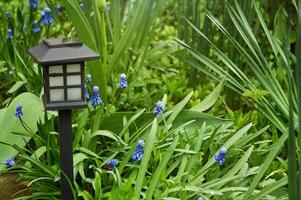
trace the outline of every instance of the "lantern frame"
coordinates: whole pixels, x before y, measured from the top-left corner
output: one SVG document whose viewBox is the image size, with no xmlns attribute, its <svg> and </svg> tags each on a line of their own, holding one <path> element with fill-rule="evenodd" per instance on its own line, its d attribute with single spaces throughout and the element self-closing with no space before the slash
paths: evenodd
<svg viewBox="0 0 301 200">
<path fill-rule="evenodd" d="M 84 85 L 85 63 L 88 60 L 99 59 L 100 57 L 97 53 L 90 49 L 86 46 L 76 39 L 72 38 L 57 38 L 53 39 L 46 39 L 40 44 L 28 50 L 30 54 L 35 60 L 35 61 L 43 67 L 43 72 L 44 94 L 43 100 L 45 109 L 48 110 L 64 110 L 69 109 L 86 107 L 87 105 L 84 95 Z M 81 88 L 80 100 L 78 97 L 76 100 L 69 100 L 68 96 L 68 90 L 73 88 Z M 56 89 L 63 89 L 63 100 L 57 101 L 51 100 L 51 96 L 50 91 Z M 50 86 L 50 77 L 55 77 L 57 76 L 62 76 L 63 80 L 63 84 L 58 86 Z M 75 76 L 80 75 L 80 84 L 74 85 L 68 85 L 68 76 Z M 49 73 L 49 69 L 54 66 L 58 66 L 58 65 L 62 67 L 62 73 Z M 67 66 L 74 64 L 80 65 L 80 72 L 68 72 L 68 67 L 72 68 L 72 66 Z"/>
<path fill-rule="evenodd" d="M 51 64 L 43 66 L 44 70 L 43 69 L 44 79 L 44 95 L 45 108 L 51 110 L 55 109 L 56 110 L 70 109 L 75 108 L 86 107 L 87 105 L 86 101 L 85 100 L 83 89 L 84 85 L 84 70 L 85 72 L 84 62 L 70 62 L 68 63 L 51 65 Z M 63 89 L 64 93 L 64 99 L 61 101 L 52 101 L 50 98 L 50 91 L 53 89 Z M 69 99 L 68 90 L 68 89 L 72 89 L 72 88 L 81 90 L 80 99 L 81 100 L 73 100 Z M 57 77 L 60 76 L 63 78 L 63 85 L 61 86 L 50 86 L 50 77 Z M 76 75 L 80 76 L 80 84 L 74 85 L 68 85 L 67 80 L 69 75 L 70 76 L 74 76 Z M 67 71 L 67 67 L 73 67 L 67 65 L 74 65 L 72 64 L 76 64 L 80 65 L 80 71 L 78 72 L 69 72 Z M 62 73 L 49 73 L 49 68 L 54 66 L 58 66 L 58 65 L 62 67 Z"/>
</svg>

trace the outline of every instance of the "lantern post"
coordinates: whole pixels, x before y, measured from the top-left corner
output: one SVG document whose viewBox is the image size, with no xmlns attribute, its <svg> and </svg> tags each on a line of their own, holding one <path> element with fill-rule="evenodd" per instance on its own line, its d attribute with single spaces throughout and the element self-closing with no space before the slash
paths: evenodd
<svg viewBox="0 0 301 200">
<path fill-rule="evenodd" d="M 63 39 L 57 38 L 55 39 L 47 39 L 43 41 L 43 43 L 29 49 L 28 52 L 43 69 L 44 91 L 43 101 L 46 110 L 58 110 L 59 119 L 58 125 L 59 133 L 60 146 L 61 182 L 61 200 L 73 200 L 72 188 L 74 179 L 73 174 L 73 157 L 72 142 L 73 138 L 72 129 L 72 109 L 78 108 L 82 108 L 87 106 L 84 95 L 84 78 L 85 70 L 84 63 L 88 60 L 99 59 L 99 55 L 76 39 L 72 38 Z"/>
</svg>

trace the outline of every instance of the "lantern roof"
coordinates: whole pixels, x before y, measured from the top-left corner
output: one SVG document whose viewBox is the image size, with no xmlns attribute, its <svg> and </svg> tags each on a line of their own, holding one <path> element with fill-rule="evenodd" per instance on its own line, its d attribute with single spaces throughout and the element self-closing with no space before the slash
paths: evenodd
<svg viewBox="0 0 301 200">
<path fill-rule="evenodd" d="M 42 65 L 67 63 L 83 61 L 88 60 L 97 59 L 100 57 L 98 54 L 76 39 L 74 38 L 57 38 L 53 39 L 47 39 L 43 41 L 43 43 L 29 49 L 28 51 L 32 57 L 36 60 L 37 63 Z"/>
</svg>

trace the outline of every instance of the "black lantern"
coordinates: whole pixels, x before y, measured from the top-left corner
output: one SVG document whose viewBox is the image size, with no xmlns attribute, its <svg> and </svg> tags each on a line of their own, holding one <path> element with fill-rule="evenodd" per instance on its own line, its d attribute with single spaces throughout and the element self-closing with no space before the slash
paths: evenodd
<svg viewBox="0 0 301 200">
<path fill-rule="evenodd" d="M 32 57 L 43 67 L 44 77 L 44 104 L 46 110 L 58 110 L 59 120 L 60 150 L 61 172 L 61 200 L 70 200 L 74 199 L 72 193 L 71 187 L 73 184 L 73 165 L 72 142 L 72 124 L 71 109 L 76 108 L 84 107 L 87 105 L 84 97 L 84 62 L 87 60 L 98 59 L 100 56 L 77 40 L 72 38 L 70 39 L 46 39 L 43 43 L 28 50 Z"/>
<path fill-rule="evenodd" d="M 84 81 L 84 61 L 94 59 L 98 59 L 99 55 L 74 38 L 69 39 L 46 39 L 43 43 L 28 50 L 31 55 L 36 61 L 38 64 L 42 65 L 44 73 L 44 104 L 46 109 L 51 110 L 62 110 L 82 107 L 86 106 L 85 98 L 83 93 Z"/>
</svg>

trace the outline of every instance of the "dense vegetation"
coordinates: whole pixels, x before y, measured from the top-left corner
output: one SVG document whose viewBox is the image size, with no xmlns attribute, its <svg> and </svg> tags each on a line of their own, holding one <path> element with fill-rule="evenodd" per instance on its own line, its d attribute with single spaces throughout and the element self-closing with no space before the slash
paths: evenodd
<svg viewBox="0 0 301 200">
<path fill-rule="evenodd" d="M 20 187 L 0 189 L 0 196 L 10 199 L 60 199 L 60 166 L 58 122 L 58 112 L 45 110 L 43 104 L 43 70 L 29 55 L 27 50 L 49 38 L 75 37 L 101 55 L 99 60 L 86 62 L 85 91 L 88 108 L 75 109 L 72 114 L 74 173 L 74 196 L 78 199 L 90 200 L 109 199 L 212 199 L 220 200 L 241 199 L 301 199 L 299 167 L 301 138 L 299 133 L 300 85 L 301 50 L 297 43 L 301 38 L 301 16 L 301 2 L 299 8 L 296 1 L 222 0 L 81 0 L 49 0 L 9 1 L 5 0 L 0 2 L 0 92 L 0 180 L 16 181 Z M 12 174 L 14 179 L 6 178 Z"/>
</svg>

